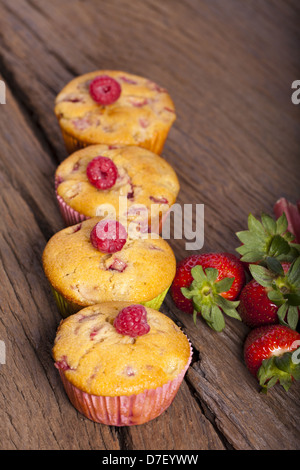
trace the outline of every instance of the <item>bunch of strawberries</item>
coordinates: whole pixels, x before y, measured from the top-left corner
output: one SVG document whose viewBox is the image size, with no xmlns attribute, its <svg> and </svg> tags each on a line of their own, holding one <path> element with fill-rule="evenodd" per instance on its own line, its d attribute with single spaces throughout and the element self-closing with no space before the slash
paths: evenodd
<svg viewBox="0 0 300 470">
<path fill-rule="evenodd" d="M 224 314 L 244 322 L 251 329 L 244 343 L 244 358 L 247 368 L 258 380 L 264 393 L 278 382 L 287 391 L 294 380 L 300 380 L 300 335 L 299 331 L 300 301 L 300 204 L 294 205 L 282 197 L 276 203 L 274 207 L 275 220 L 267 214 L 262 214 L 260 221 L 250 214 L 248 218 L 248 230 L 235 233 L 241 244 L 236 250 L 240 257 L 227 253 L 208 253 L 191 255 L 178 263 L 176 275 L 171 288 L 171 293 L 174 303 L 180 310 L 193 315 L 195 325 L 199 315 L 214 331 L 222 331 L 225 326 Z"/>
</svg>

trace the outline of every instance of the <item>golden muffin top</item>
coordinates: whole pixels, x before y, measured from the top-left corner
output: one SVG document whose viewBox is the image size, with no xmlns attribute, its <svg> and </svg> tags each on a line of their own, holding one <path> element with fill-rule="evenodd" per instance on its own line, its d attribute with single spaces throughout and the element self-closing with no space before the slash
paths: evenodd
<svg viewBox="0 0 300 470">
<path fill-rule="evenodd" d="M 176 117 L 174 103 L 166 90 L 149 79 L 121 71 L 105 70 L 98 70 L 75 78 L 68 83 L 56 97 L 55 106 L 55 113 L 62 128 L 69 134 L 91 144 L 96 143 L 112 144 L 119 142 L 125 145 L 138 145 L 150 139 L 158 132 L 163 132 L 167 134 Z M 121 88 L 121 94 L 116 101 L 108 105 L 101 105 L 92 98 L 89 87 L 91 82 L 97 77 L 102 75 L 111 77 L 117 81 Z"/>
<path fill-rule="evenodd" d="M 164 214 L 176 200 L 179 190 L 179 184 L 177 176 L 170 164 L 164 159 L 148 150 L 135 146 L 121 146 L 91 145 L 83 149 L 76 151 L 62 162 L 56 170 L 56 186 L 57 194 L 70 206 L 78 212 L 88 217 L 104 215 L 111 205 L 117 217 L 127 217 L 131 220 L 146 213 L 147 223 L 152 218 L 158 217 L 159 213 Z M 117 171 L 117 177 L 113 185 L 107 189 L 99 189 L 91 183 L 87 175 L 87 166 L 101 156 L 112 161 Z"/>
<path fill-rule="evenodd" d="M 65 297 L 69 301 L 85 307 L 90 305 L 107 301 L 129 301 L 142 303 L 152 300 L 168 288 L 174 279 L 176 268 L 176 261 L 173 251 L 167 242 L 157 235 L 153 239 L 153 234 L 141 234 L 130 231 L 130 223 L 127 228 L 127 239 L 122 249 L 113 253 L 107 253 L 100 251 L 91 243 L 91 233 L 98 222 L 108 219 L 101 217 L 94 217 L 74 226 L 68 227 L 54 234 L 45 247 L 43 254 L 43 265 L 45 273 L 53 288 Z"/>
<path fill-rule="evenodd" d="M 186 336 L 176 324 L 167 316 L 155 310 L 145 307 L 147 314 L 147 322 L 150 328 L 148 333 L 136 337 L 120 334 L 114 326 L 114 320 L 121 311 L 131 303 L 125 302 L 107 302 L 101 304 L 88 307 L 62 321 L 58 328 L 53 349 L 53 355 L 57 368 L 61 370 L 72 384 L 83 391 L 98 396 L 117 396 L 137 394 L 149 389 L 160 387 L 174 379 L 188 367 L 191 356 L 190 344 Z"/>
</svg>

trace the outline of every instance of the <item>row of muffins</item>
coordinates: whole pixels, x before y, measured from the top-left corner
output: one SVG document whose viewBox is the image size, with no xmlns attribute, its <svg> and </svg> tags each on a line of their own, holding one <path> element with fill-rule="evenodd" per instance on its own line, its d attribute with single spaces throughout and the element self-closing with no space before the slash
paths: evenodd
<svg viewBox="0 0 300 470">
<path fill-rule="evenodd" d="M 160 155 L 169 131 L 176 117 L 174 105 L 167 91 L 148 79 L 119 71 L 97 71 L 73 79 L 56 97 L 55 111 L 69 156 L 58 166 L 55 176 L 55 189 L 60 211 L 67 227 L 54 234 L 45 247 L 43 255 L 43 266 L 60 312 L 64 318 L 58 327 L 53 350 L 53 357 L 70 400 L 77 410 L 93 421 L 118 426 L 141 424 L 160 415 L 173 400 L 191 360 L 191 349 L 189 341 L 175 323 L 158 311 L 175 276 L 176 262 L 171 246 L 159 235 L 164 220 L 179 194 L 179 183 L 175 171 Z M 140 325 L 143 320 L 148 328 L 141 333 Z"/>
</svg>

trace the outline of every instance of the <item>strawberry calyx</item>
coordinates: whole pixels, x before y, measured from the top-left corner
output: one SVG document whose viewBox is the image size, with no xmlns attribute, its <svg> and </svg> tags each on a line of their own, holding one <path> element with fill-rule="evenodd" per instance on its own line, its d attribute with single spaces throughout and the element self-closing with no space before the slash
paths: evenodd
<svg viewBox="0 0 300 470">
<path fill-rule="evenodd" d="M 299 320 L 300 294 L 300 255 L 289 265 L 288 270 L 285 265 L 277 260 L 272 258 L 266 258 L 267 267 L 254 264 L 249 264 L 249 269 L 251 274 L 256 281 L 266 289 L 267 295 L 270 301 L 279 307 L 277 312 L 279 323 L 290 327 L 295 330 Z"/>
<path fill-rule="evenodd" d="M 235 249 L 241 256 L 241 261 L 249 263 L 254 263 L 265 264 L 267 258 L 276 259 L 280 261 L 292 261 L 300 254 L 300 245 L 292 242 L 295 240 L 295 235 L 288 231 L 288 220 L 284 211 L 279 218 L 275 221 L 272 217 L 264 213 L 261 214 L 261 222 L 250 213 L 248 217 L 248 230 L 241 231 L 236 233 L 237 238 L 241 241 L 242 245 Z"/>
<path fill-rule="evenodd" d="M 263 360 L 257 374 L 257 377 L 262 388 L 261 391 L 265 393 L 278 382 L 286 391 L 288 391 L 294 380 L 300 380 L 300 362 L 299 357 L 300 351 L 300 347 L 292 352 L 290 351 L 278 356 L 274 355 L 267 359 Z"/>
<path fill-rule="evenodd" d="M 225 326 L 225 322 L 223 312 L 229 316 L 241 320 L 241 318 L 236 309 L 239 304 L 239 301 L 232 301 L 223 297 L 222 294 L 228 292 L 232 285 L 235 278 L 231 278 L 227 277 L 217 281 L 218 273 L 218 269 L 214 268 L 206 268 L 205 271 L 201 265 L 197 265 L 191 269 L 191 273 L 193 280 L 189 287 L 182 287 L 181 290 L 182 294 L 188 299 L 192 300 L 194 309 L 193 316 L 194 323 L 196 324 L 197 315 L 200 314 L 210 327 L 216 331 L 222 331 Z"/>
</svg>

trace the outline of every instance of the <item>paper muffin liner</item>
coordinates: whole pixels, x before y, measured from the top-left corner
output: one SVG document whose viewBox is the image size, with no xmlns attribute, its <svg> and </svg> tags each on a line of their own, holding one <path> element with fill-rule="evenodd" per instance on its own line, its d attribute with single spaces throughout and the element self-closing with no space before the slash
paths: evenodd
<svg viewBox="0 0 300 470">
<path fill-rule="evenodd" d="M 51 289 L 58 309 L 62 317 L 65 318 L 73 314 L 86 307 L 75 303 L 69 301 L 61 294 L 55 289 L 51 285 Z M 152 300 L 145 302 L 134 302 L 145 306 L 146 307 L 152 308 L 156 310 L 159 310 L 162 304 L 169 289 L 169 286 L 168 288 Z"/>
<path fill-rule="evenodd" d="M 61 215 L 66 226 L 69 226 L 74 225 L 90 218 L 82 214 L 75 210 L 66 203 L 61 196 L 59 196 L 56 191 L 56 195 Z"/>
<path fill-rule="evenodd" d="M 164 129 L 159 132 L 156 131 L 151 138 L 135 144 L 140 147 L 147 149 L 159 155 L 161 154 L 166 140 L 169 132 L 169 128 L 167 131 Z M 65 131 L 60 124 L 61 132 L 67 153 L 69 154 L 93 144 L 109 144 L 106 142 L 87 142 L 82 139 L 73 136 Z M 114 144 L 123 144 L 123 142 L 114 142 Z"/>
<path fill-rule="evenodd" d="M 63 198 L 57 193 L 56 189 L 58 185 L 56 178 L 55 182 L 55 186 L 56 196 L 58 204 L 59 210 L 65 225 L 68 226 L 74 225 L 91 218 L 75 210 L 69 205 L 65 202 Z M 162 230 L 163 225 L 167 218 L 170 212 L 170 208 L 161 218 L 157 223 L 154 222 L 150 223 L 152 232 L 155 233 L 160 234 Z"/>
<path fill-rule="evenodd" d="M 192 349 L 189 341 L 190 349 L 190 355 L 187 363 L 185 367 L 176 378 L 161 386 L 154 389 L 147 389 L 143 392 L 135 395 L 110 397 L 108 396 L 97 396 L 84 392 L 69 382 L 65 376 L 64 371 L 59 370 L 60 375 L 64 388 L 71 403 L 77 410 L 87 418 L 97 423 L 115 426 L 130 426 L 143 424 L 158 417 L 169 407 L 174 399 L 183 380 L 185 374 L 191 362 L 192 356 Z"/>
</svg>

